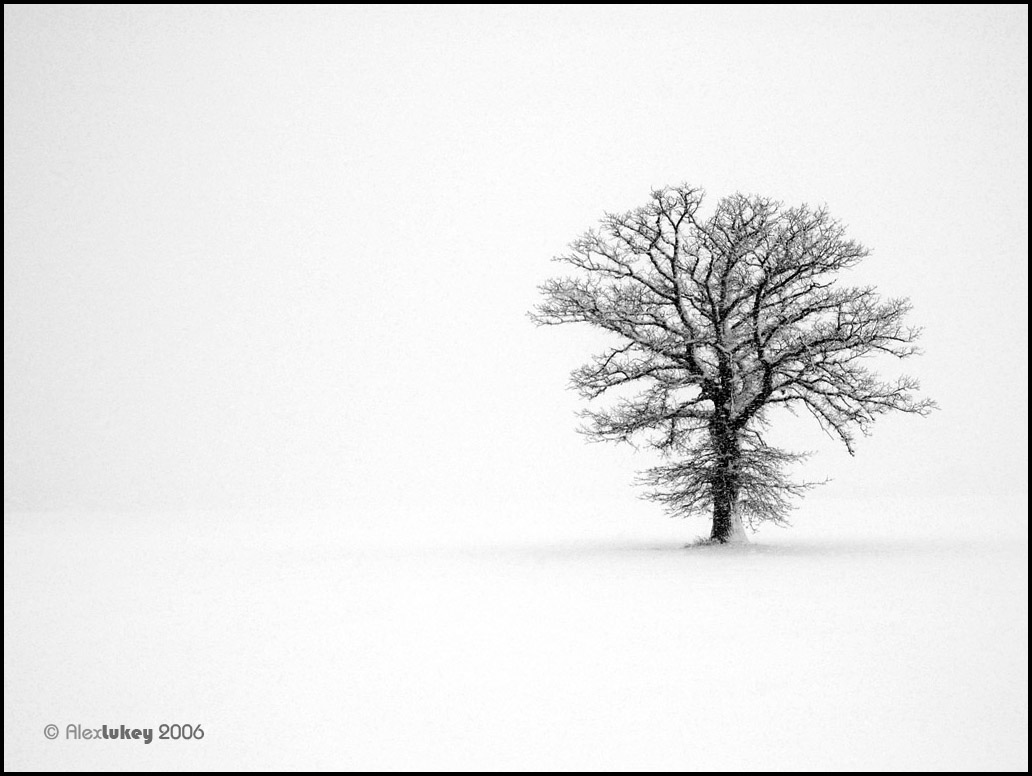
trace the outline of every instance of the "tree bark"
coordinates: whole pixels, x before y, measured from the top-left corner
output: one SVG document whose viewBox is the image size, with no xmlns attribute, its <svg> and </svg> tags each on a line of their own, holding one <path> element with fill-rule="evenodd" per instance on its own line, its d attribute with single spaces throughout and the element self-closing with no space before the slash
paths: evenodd
<svg viewBox="0 0 1032 776">
<path fill-rule="evenodd" d="M 730 423 L 719 417 L 713 424 L 711 431 L 717 455 L 712 487 L 713 519 L 710 540 L 718 543 L 747 542 L 748 540 L 737 505 L 740 486 L 738 478 L 738 468 L 741 455 L 741 450 L 737 435 Z"/>
<path fill-rule="evenodd" d="M 732 506 L 714 504 L 714 514 L 710 540 L 717 543 L 745 543 L 749 541 L 739 512 Z"/>
</svg>

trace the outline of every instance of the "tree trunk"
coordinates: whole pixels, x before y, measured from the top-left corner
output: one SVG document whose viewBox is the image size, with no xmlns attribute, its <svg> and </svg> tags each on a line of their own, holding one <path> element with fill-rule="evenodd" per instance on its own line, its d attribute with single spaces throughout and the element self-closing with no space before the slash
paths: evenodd
<svg viewBox="0 0 1032 776">
<path fill-rule="evenodd" d="M 728 423 L 718 420 L 711 429 L 713 440 L 717 455 L 712 485 L 713 519 L 710 541 L 721 543 L 736 543 L 748 541 L 737 504 L 739 492 L 738 469 L 741 451 L 737 435 Z"/>
<path fill-rule="evenodd" d="M 719 543 L 745 543 L 749 541 L 740 514 L 733 504 L 728 503 L 720 504 L 714 501 L 714 513 L 710 540 Z"/>
</svg>

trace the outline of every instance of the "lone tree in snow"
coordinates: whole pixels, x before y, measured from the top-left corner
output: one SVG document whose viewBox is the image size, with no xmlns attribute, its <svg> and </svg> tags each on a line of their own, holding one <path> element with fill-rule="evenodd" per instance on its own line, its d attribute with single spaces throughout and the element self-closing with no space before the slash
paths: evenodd
<svg viewBox="0 0 1032 776">
<path fill-rule="evenodd" d="M 835 277 L 868 255 L 823 208 L 788 207 L 769 199 L 738 194 L 721 199 L 709 217 L 699 214 L 704 192 L 687 185 L 653 191 L 649 204 L 623 214 L 605 214 L 600 227 L 586 233 L 555 259 L 573 268 L 573 274 L 550 280 L 539 288 L 545 297 L 531 316 L 539 325 L 586 323 L 617 335 L 618 343 L 572 373 L 572 383 L 587 400 L 613 391 L 618 395 L 608 408 L 584 410 L 585 432 L 591 439 L 647 443 L 662 453 L 664 464 L 643 472 L 642 481 L 652 487 L 647 495 L 678 515 L 712 512 L 711 540 L 721 543 L 745 539 L 744 526 L 767 520 L 783 523 L 792 498 L 813 485 L 788 479 L 786 468 L 804 456 L 767 445 L 762 434 L 772 407 L 804 408 L 853 455 L 856 430 L 866 435 L 876 416 L 894 410 L 925 416 L 935 403 L 915 396 L 918 381 L 906 376 L 885 383 L 862 363 L 867 356 L 883 353 L 902 358 L 914 355 L 919 329 L 904 324 L 911 305 L 907 299 L 881 299 L 871 287 L 839 287 Z"/>
</svg>

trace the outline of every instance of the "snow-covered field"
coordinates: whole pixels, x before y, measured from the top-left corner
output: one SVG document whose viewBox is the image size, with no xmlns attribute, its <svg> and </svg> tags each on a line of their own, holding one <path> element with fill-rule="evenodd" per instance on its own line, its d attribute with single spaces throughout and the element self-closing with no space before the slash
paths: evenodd
<svg viewBox="0 0 1032 776">
<path fill-rule="evenodd" d="M 819 521 L 820 502 L 810 502 L 791 531 L 765 531 L 747 548 L 683 547 L 700 525 L 626 518 L 601 524 L 580 516 L 521 524 L 516 514 L 485 521 L 383 522 L 377 530 L 355 531 L 356 521 L 325 514 L 6 515 L 5 522 L 5 769 L 400 768 L 713 769 L 1027 769 L 1027 543 L 1024 536 L 974 538 L 981 515 L 943 535 L 940 506 L 899 508 L 906 533 L 887 519 L 891 504 L 843 505 Z M 206 736 L 201 741 L 66 741 L 66 725 L 154 727 L 164 723 L 202 724 Z M 44 738 L 47 724 L 60 726 L 58 740 Z"/>
</svg>

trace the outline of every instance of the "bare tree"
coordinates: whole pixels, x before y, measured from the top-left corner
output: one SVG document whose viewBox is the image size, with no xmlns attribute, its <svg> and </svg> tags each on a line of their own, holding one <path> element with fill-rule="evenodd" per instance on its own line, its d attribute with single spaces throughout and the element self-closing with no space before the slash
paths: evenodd
<svg viewBox="0 0 1032 776">
<path fill-rule="evenodd" d="M 531 316 L 539 325 L 586 323 L 617 335 L 617 343 L 572 373 L 572 383 L 587 400 L 614 391 L 616 399 L 606 408 L 584 410 L 585 432 L 593 440 L 642 441 L 663 453 L 665 464 L 645 471 L 642 480 L 653 487 L 648 495 L 679 515 L 712 511 L 712 541 L 745 540 L 744 527 L 764 520 L 783 521 L 792 498 L 813 484 L 790 481 L 785 470 L 802 456 L 769 446 L 763 439 L 769 410 L 780 405 L 805 409 L 853 454 L 856 431 L 866 434 L 877 415 L 894 410 L 925 415 L 935 406 L 931 400 L 916 397 L 917 381 L 907 376 L 885 383 L 863 363 L 866 357 L 881 353 L 903 358 L 914 355 L 919 330 L 903 322 L 911 306 L 907 299 L 881 299 L 872 287 L 846 287 L 836 284 L 836 275 L 861 261 L 868 254 L 824 208 L 788 207 L 767 198 L 737 194 L 720 200 L 711 216 L 701 217 L 702 190 L 685 185 L 653 191 L 648 205 L 622 214 L 605 214 L 600 227 L 586 233 L 555 259 L 573 268 L 574 274 L 550 280 L 539 288 L 545 297 Z"/>
</svg>

